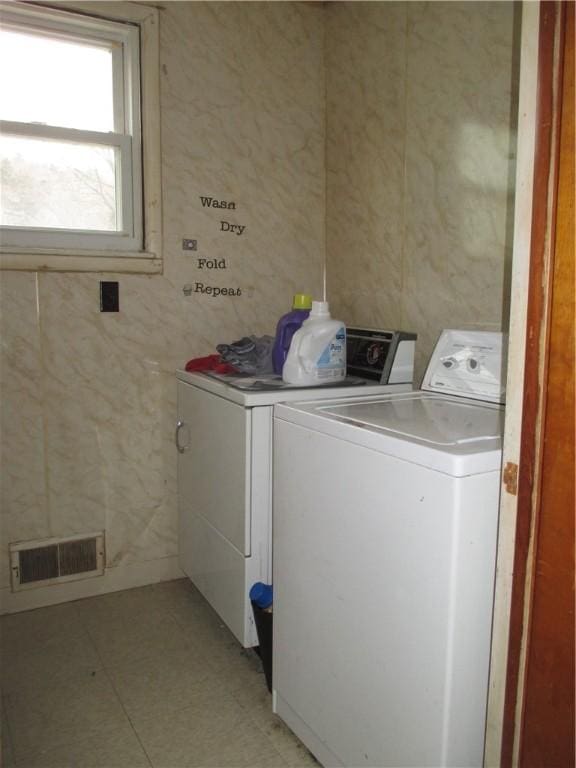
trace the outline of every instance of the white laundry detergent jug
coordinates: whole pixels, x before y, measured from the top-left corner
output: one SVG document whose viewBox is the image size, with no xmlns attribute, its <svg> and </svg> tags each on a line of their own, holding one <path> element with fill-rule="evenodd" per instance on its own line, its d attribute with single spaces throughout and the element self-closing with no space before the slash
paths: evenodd
<svg viewBox="0 0 576 768">
<path fill-rule="evenodd" d="M 282 373 L 283 380 L 287 383 L 296 385 L 309 386 L 328 384 L 344 380 L 346 376 L 346 330 L 343 322 L 331 318 L 327 302 L 313 301 L 310 314 L 293 336 Z"/>
</svg>

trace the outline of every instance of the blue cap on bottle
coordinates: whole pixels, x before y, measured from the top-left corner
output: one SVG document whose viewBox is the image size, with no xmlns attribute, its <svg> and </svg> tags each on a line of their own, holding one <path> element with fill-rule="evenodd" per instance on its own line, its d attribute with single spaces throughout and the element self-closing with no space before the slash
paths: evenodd
<svg viewBox="0 0 576 768">
<path fill-rule="evenodd" d="M 259 607 L 264 609 L 272 605 L 273 599 L 273 588 L 271 585 L 267 585 L 261 582 L 257 582 L 252 587 L 249 594 L 250 600 L 255 603 Z"/>
</svg>

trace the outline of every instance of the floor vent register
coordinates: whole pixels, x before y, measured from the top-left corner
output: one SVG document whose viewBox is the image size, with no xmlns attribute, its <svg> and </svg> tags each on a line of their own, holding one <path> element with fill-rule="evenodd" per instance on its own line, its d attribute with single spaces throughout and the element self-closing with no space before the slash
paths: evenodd
<svg viewBox="0 0 576 768">
<path fill-rule="evenodd" d="M 10 544 L 11 573 L 12 591 L 65 582 L 94 576 L 103 575 L 105 559 L 104 532 L 93 534 L 84 534 L 64 539 L 54 539 L 20 542 Z"/>
</svg>

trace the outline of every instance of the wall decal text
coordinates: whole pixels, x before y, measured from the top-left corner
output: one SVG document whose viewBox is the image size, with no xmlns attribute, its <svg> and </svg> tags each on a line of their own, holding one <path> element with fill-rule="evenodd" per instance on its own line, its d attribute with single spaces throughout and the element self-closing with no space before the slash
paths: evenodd
<svg viewBox="0 0 576 768">
<path fill-rule="evenodd" d="M 241 288 L 209 286 L 197 281 L 194 288 L 194 292 L 209 295 L 213 297 L 226 296 L 241 296 L 242 292 Z"/>
<path fill-rule="evenodd" d="M 226 221 L 221 221 L 220 223 L 221 227 L 221 231 L 228 231 L 234 233 L 238 235 L 242 235 L 242 234 L 245 229 L 245 225 L 239 225 L 230 223 Z"/>
<path fill-rule="evenodd" d="M 216 259 L 197 258 L 197 263 L 198 269 L 227 269 L 226 261 L 224 258 Z"/>
<path fill-rule="evenodd" d="M 203 207 L 223 208 L 224 209 L 235 210 L 236 207 L 236 203 L 232 201 L 220 200 L 211 197 L 205 196 L 200 196 L 201 203 Z"/>
</svg>

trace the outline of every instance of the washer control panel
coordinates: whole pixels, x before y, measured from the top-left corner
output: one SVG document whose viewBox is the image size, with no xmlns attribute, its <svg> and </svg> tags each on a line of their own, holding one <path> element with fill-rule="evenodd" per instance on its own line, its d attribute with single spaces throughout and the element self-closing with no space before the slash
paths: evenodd
<svg viewBox="0 0 576 768">
<path fill-rule="evenodd" d="M 426 372 L 422 385 L 423 390 L 439 392 L 497 403 L 503 403 L 505 399 L 505 365 L 503 365 L 503 334 L 499 332 L 465 331 L 448 329 L 443 331 L 437 343 Z"/>
</svg>

